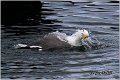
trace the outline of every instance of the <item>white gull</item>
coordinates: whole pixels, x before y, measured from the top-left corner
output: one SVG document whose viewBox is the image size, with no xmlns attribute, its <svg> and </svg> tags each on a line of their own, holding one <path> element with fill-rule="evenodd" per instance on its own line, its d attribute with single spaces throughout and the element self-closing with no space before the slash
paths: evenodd
<svg viewBox="0 0 120 80">
<path fill-rule="evenodd" d="M 78 30 L 74 33 L 71 35 L 67 35 L 64 33 L 58 31 L 50 33 L 46 35 L 42 38 L 39 40 L 34 42 L 27 45 L 23 44 L 19 44 L 15 45 L 15 48 L 38 48 L 40 50 L 46 49 L 59 48 L 67 48 L 76 47 L 84 45 L 87 45 L 89 48 L 89 45 L 85 43 L 88 42 L 91 44 L 92 41 L 91 40 L 89 36 L 89 34 L 87 30 L 83 29 L 84 30 Z"/>
</svg>

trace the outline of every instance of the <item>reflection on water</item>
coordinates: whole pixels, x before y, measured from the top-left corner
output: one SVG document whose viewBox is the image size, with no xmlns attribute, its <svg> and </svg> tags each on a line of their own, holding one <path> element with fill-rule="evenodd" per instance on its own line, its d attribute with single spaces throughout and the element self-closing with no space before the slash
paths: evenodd
<svg viewBox="0 0 120 80">
<path fill-rule="evenodd" d="M 2 25 L 1 30 L 2 36 L 1 34 L 2 41 L 1 45 L 2 49 L 1 54 L 1 64 L 2 76 L 0 77 L 7 79 L 9 78 L 14 79 L 20 78 L 25 79 L 30 79 L 28 78 L 35 79 L 67 79 L 72 78 L 70 79 L 91 78 L 98 78 L 102 79 L 107 78 L 111 78 L 118 79 L 119 60 L 118 53 L 119 55 L 118 44 L 118 39 L 119 23 L 118 18 L 119 14 L 118 13 L 119 9 L 118 2 L 116 3 L 111 1 L 111 2 L 94 1 L 78 2 L 71 3 L 66 1 L 67 2 L 61 1 L 63 2 L 44 2 L 43 5 L 41 14 L 41 19 L 36 19 L 38 20 L 31 19 L 27 24 L 23 22 L 21 23 L 17 23 L 17 25 L 5 26 L 7 25 Z M 84 28 L 91 32 L 92 35 L 96 37 L 99 41 L 104 43 L 104 45 L 108 45 L 106 47 L 89 51 L 67 50 L 41 51 L 40 53 L 38 50 L 24 49 L 16 49 L 15 50 L 14 45 L 20 43 L 25 43 L 27 44 L 50 32 L 57 31 L 57 30 L 69 34 L 73 34 L 71 33 L 75 32 L 76 28 Z M 112 74 L 106 75 L 91 75 L 90 72 L 92 71 L 112 71 Z M 33 22 L 31 21 L 35 22 L 37 23 L 31 23 Z"/>
</svg>

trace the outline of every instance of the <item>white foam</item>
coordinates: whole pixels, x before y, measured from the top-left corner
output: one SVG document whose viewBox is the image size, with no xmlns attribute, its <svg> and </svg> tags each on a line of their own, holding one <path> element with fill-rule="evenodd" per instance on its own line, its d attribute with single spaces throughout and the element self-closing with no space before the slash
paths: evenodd
<svg viewBox="0 0 120 80">
<path fill-rule="evenodd" d="M 37 49 L 40 51 L 42 51 L 42 49 Z"/>
<path fill-rule="evenodd" d="M 30 48 L 43 48 L 40 46 L 30 46 Z"/>
<path fill-rule="evenodd" d="M 13 46 L 16 48 L 20 48 L 27 47 L 27 45 L 23 44 L 18 44 Z"/>
</svg>

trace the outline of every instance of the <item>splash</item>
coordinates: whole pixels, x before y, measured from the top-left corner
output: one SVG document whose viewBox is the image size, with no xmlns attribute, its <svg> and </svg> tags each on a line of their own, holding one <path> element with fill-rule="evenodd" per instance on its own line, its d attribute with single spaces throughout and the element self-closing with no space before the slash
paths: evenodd
<svg viewBox="0 0 120 80">
<path fill-rule="evenodd" d="M 89 37 L 84 40 L 82 40 L 82 46 L 84 46 L 86 50 L 91 49 L 98 49 L 101 44 L 102 46 L 102 44 L 97 38 L 93 37 Z"/>
</svg>

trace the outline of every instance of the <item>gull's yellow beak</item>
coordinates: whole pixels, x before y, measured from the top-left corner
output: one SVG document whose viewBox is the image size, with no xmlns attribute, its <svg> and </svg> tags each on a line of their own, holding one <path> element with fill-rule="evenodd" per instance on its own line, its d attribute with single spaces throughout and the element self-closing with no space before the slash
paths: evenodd
<svg viewBox="0 0 120 80">
<path fill-rule="evenodd" d="M 84 31 L 82 34 L 82 39 L 84 39 L 84 40 L 88 37 L 86 33 Z"/>
</svg>

